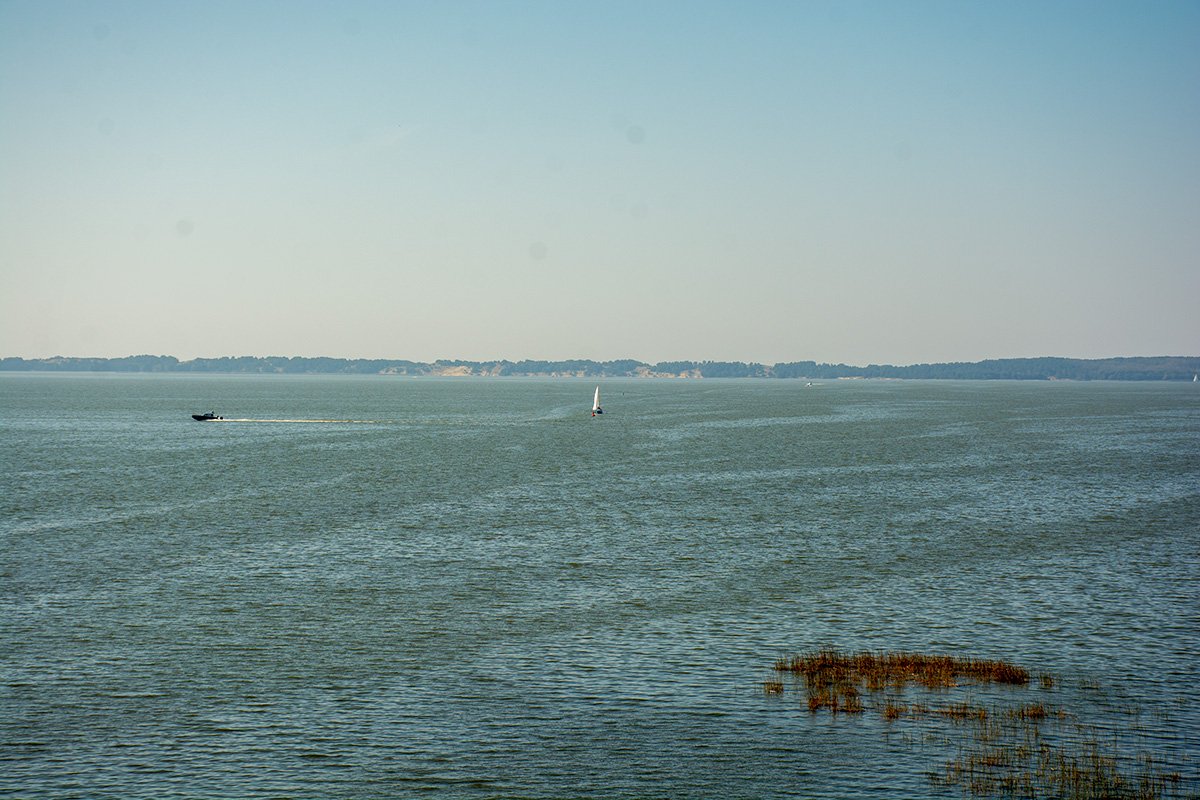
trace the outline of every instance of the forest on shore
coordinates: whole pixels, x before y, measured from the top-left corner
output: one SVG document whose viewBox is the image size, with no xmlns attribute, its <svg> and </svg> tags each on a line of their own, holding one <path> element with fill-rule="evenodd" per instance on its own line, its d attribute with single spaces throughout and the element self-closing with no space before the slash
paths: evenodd
<svg viewBox="0 0 1200 800">
<path fill-rule="evenodd" d="M 183 360 L 163 355 L 140 355 L 117 358 L 56 357 L 40 359 L 0 358 L 0 371 L 271 374 L 362 374 L 412 376 L 525 376 L 602 378 L 635 377 L 825 379 L 1074 380 L 1115 380 L 1192 381 L 1200 371 L 1200 357 L 1167 356 L 1078 359 L 1052 357 L 996 359 L 971 362 L 857 366 L 803 361 L 767 364 L 719 361 L 671 361 L 652 364 L 630 359 L 607 361 L 581 360 L 548 361 L 544 360 L 494 361 L 437 360 L 429 363 L 390 359 L 351 359 L 320 357 L 246 356 Z"/>
</svg>

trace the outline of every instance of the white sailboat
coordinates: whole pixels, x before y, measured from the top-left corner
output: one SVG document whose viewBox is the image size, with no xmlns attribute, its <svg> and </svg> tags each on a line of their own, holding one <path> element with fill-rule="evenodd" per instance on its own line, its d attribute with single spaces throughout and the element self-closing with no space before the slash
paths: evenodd
<svg viewBox="0 0 1200 800">
<path fill-rule="evenodd" d="M 604 413 L 600 405 L 600 391 L 598 385 L 595 390 L 592 411 L 592 417 Z"/>
</svg>

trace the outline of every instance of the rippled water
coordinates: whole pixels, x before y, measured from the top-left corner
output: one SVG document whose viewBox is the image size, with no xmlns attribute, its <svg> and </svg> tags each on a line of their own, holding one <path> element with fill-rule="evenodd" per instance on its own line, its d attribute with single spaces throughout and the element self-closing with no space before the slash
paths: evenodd
<svg viewBox="0 0 1200 800">
<path fill-rule="evenodd" d="M 897 727 L 875 715 L 809 714 L 801 694 L 766 695 L 761 686 L 777 656 L 816 647 L 925 650 L 1006 659 L 1056 678 L 1054 688 L 1028 690 L 1110 731 L 1136 730 L 1193 793 L 1200 785 L 1200 393 L 1191 385 L 912 382 L 604 381 L 605 416 L 589 417 L 592 384 L 574 380 L 44 375 L 0 375 L 0 794 L 28 797 L 792 797 L 960 796 L 959 788 L 934 786 L 926 775 L 955 753 L 954 731 Z M 213 410 L 250 422 L 193 423 L 188 414 Z"/>
</svg>

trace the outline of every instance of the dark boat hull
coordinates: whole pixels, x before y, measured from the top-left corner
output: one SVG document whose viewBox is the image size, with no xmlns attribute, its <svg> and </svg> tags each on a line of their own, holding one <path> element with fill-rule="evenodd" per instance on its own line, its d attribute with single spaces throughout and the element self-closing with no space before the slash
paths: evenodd
<svg viewBox="0 0 1200 800">
<path fill-rule="evenodd" d="M 205 414 L 191 414 L 192 418 L 197 421 L 215 421 L 222 420 L 222 417 L 209 413 Z"/>
</svg>

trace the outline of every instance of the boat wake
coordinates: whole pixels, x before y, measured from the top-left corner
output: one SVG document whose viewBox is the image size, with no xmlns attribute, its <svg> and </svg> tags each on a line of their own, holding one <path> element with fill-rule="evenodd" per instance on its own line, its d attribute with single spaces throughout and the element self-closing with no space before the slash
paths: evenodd
<svg viewBox="0 0 1200 800">
<path fill-rule="evenodd" d="M 274 419 L 252 418 L 222 418 L 213 420 L 209 422 L 238 423 L 276 423 L 325 424 L 387 424 L 392 421 L 385 420 L 341 419 Z"/>
</svg>

